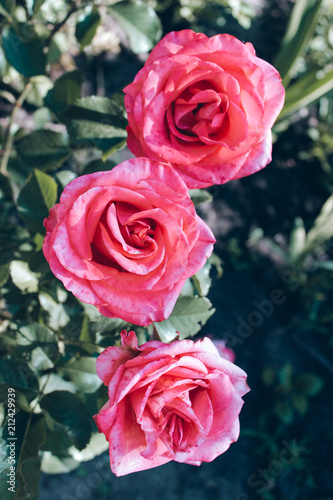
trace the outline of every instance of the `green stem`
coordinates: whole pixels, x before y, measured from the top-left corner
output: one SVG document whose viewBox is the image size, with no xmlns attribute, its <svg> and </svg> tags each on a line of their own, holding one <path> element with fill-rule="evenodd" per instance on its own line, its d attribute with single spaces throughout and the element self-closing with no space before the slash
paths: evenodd
<svg viewBox="0 0 333 500">
<path fill-rule="evenodd" d="M 7 176 L 7 168 L 9 159 L 11 154 L 13 142 L 12 128 L 15 122 L 16 115 L 18 111 L 22 106 L 23 103 L 26 98 L 32 87 L 32 79 L 29 79 L 22 92 L 15 104 L 9 119 L 9 123 L 6 131 L 5 142 L 5 146 L 0 168 L 0 173 Z"/>
<path fill-rule="evenodd" d="M 79 340 L 69 339 L 63 339 L 60 341 L 67 345 L 71 345 L 81 347 L 86 350 L 94 350 L 94 352 L 96 352 L 100 353 L 105 349 L 99 345 L 89 342 L 83 342 Z"/>
<path fill-rule="evenodd" d="M 11 16 L 0 4 L 0 16 L 1 14 L 4 18 L 5 17 L 9 24 L 13 25 L 15 24 L 12 17 Z"/>
<path fill-rule="evenodd" d="M 39 392 L 37 399 L 34 405 L 31 409 L 28 420 L 23 439 L 21 447 L 19 456 L 17 462 L 17 471 L 19 472 L 20 463 L 22 452 L 24 448 L 26 441 L 31 425 L 32 418 L 35 409 L 40 402 L 44 395 L 43 392 L 49 380 L 50 374 L 49 374 L 43 386 Z M 14 500 L 19 500 L 21 493 L 21 489 L 19 486 L 18 488 L 15 495 Z"/>
</svg>

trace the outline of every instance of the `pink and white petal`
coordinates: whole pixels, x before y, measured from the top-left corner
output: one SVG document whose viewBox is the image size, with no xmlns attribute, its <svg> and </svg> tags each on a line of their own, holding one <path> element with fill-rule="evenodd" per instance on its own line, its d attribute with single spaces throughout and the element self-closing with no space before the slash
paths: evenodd
<svg viewBox="0 0 333 500">
<path fill-rule="evenodd" d="M 190 45 L 198 40 L 207 38 L 205 34 L 195 32 L 191 30 L 181 30 L 183 31 L 172 32 L 168 33 L 155 47 L 150 54 L 146 62 L 146 66 L 147 65 L 171 56 L 177 53 L 182 50 L 184 46 Z"/>
<path fill-rule="evenodd" d="M 212 253 L 214 248 L 215 238 L 209 227 L 197 216 L 197 220 L 200 232 L 199 236 L 192 248 L 189 254 L 188 258 L 188 262 L 186 271 L 183 276 L 183 278 L 187 278 L 191 276 L 200 270 L 203 266 Z"/>
<path fill-rule="evenodd" d="M 264 140 L 259 143 L 254 145 L 251 150 L 243 165 L 234 176 L 233 179 L 236 179 L 253 174 L 265 167 L 272 159 L 272 135 L 270 129 L 266 134 Z"/>
<path fill-rule="evenodd" d="M 95 187 L 79 196 L 74 202 L 67 215 L 66 224 L 71 245 L 82 259 L 91 260 L 92 258 L 92 252 L 87 232 L 87 217 L 90 209 L 98 196 L 99 199 L 101 195 L 105 193 L 105 189 L 101 188 Z M 95 213 L 95 220 L 99 218 Z"/>
<path fill-rule="evenodd" d="M 57 215 L 58 211 L 58 205 L 60 204 L 56 205 L 50 209 L 49 215 L 48 217 L 44 219 L 43 224 L 46 230 L 46 234 L 43 243 L 43 253 L 47 261 L 50 259 L 51 241 L 54 238 L 53 233 L 58 223 Z"/>
<path fill-rule="evenodd" d="M 144 117 L 142 133 L 147 147 L 155 154 L 160 156 L 164 161 L 173 163 L 192 164 L 194 158 L 202 159 L 207 155 L 207 150 L 210 146 L 201 147 L 188 146 L 187 149 L 183 147 L 176 149 L 173 143 L 177 143 L 177 141 L 174 137 L 172 142 L 168 139 L 165 127 L 164 116 L 166 110 L 164 98 L 162 94 L 158 94 L 149 105 Z"/>
<path fill-rule="evenodd" d="M 271 128 L 283 107 L 285 96 L 285 91 L 283 86 L 281 82 L 281 78 L 279 73 L 272 65 L 260 58 L 256 58 L 255 61 L 257 65 L 261 68 L 264 74 L 265 78 L 265 87 L 266 93 L 264 96 L 265 107 L 264 118 L 264 127 Z"/>
<path fill-rule="evenodd" d="M 116 414 L 117 410 L 116 406 L 110 406 L 109 400 L 101 409 L 98 414 L 93 417 L 100 433 L 103 433 L 109 442 L 109 436 L 112 429 L 113 424 Z"/>
<path fill-rule="evenodd" d="M 62 281 L 66 289 L 74 294 L 78 298 L 84 302 L 90 304 L 96 305 L 101 303 L 100 301 L 92 289 L 89 281 L 80 278 L 74 275 L 65 268 L 59 261 L 52 247 L 49 254 L 49 262 L 50 268 L 53 273 L 58 279 Z"/>
<path fill-rule="evenodd" d="M 209 368 L 213 370 L 215 369 L 229 377 L 233 385 L 236 389 L 239 395 L 242 396 L 250 390 L 246 382 L 247 375 L 242 369 L 227 360 L 222 358 L 218 355 L 213 355 L 208 353 L 198 352 L 194 352 L 193 355 L 199 359 Z"/>
<path fill-rule="evenodd" d="M 126 129 L 128 134 L 127 141 L 127 145 L 130 151 L 137 157 L 141 157 L 145 156 L 145 153 L 142 147 L 140 142 L 135 135 L 134 136 L 133 130 L 129 125 Z"/>
<path fill-rule="evenodd" d="M 195 450 L 193 454 L 190 458 L 186 463 L 193 463 L 193 461 L 207 462 L 211 462 L 218 456 L 225 452 L 230 446 L 234 442 L 238 440 L 240 427 L 239 424 L 239 419 L 237 418 L 233 423 L 230 428 L 220 435 L 211 439 L 208 439 Z"/>
<path fill-rule="evenodd" d="M 158 453 L 149 459 L 144 458 L 141 454 L 146 449 L 147 444 L 145 435 L 136 421 L 132 411 L 131 405 L 126 401 L 121 401 L 117 406 L 117 411 L 110 435 L 109 439 L 110 463 L 112 471 L 119 477 L 130 473 L 145 470 L 165 464 L 172 459 L 165 455 L 166 449 L 160 442 Z"/>
<path fill-rule="evenodd" d="M 79 278 L 93 281 L 96 280 L 103 280 L 106 278 L 112 278 L 117 272 L 117 270 L 111 267 L 105 266 L 95 262 L 81 258 L 72 246 L 69 237 L 66 221 L 63 221 L 57 228 L 55 232 L 53 244 L 53 249 L 62 266 Z"/>
<path fill-rule="evenodd" d="M 130 359 L 134 357 L 134 353 L 124 346 L 120 347 L 114 346 L 110 346 L 105 349 L 96 359 L 96 371 L 99 378 L 103 381 L 105 385 L 109 385 L 111 379 L 117 370 L 119 366 L 126 363 Z"/>
<path fill-rule="evenodd" d="M 215 339 L 214 338 L 213 343 L 217 349 L 221 357 L 226 359 L 231 362 L 235 362 L 235 355 L 234 351 L 226 346 L 226 340 L 221 340 Z"/>
<path fill-rule="evenodd" d="M 204 389 L 198 389 L 192 397 L 192 409 L 201 425 L 201 429 L 206 437 L 208 436 L 211 430 L 213 423 L 214 409 L 208 391 Z"/>
<path fill-rule="evenodd" d="M 133 324 L 140 326 L 147 326 L 156 321 L 162 321 L 170 315 L 182 288 L 185 280 L 182 280 L 169 289 L 146 291 L 139 292 L 135 291 L 121 290 L 112 288 L 112 279 L 109 283 L 91 282 L 92 289 L 98 299 L 99 304 L 98 307 L 100 313 L 108 317 L 116 317 Z"/>
</svg>

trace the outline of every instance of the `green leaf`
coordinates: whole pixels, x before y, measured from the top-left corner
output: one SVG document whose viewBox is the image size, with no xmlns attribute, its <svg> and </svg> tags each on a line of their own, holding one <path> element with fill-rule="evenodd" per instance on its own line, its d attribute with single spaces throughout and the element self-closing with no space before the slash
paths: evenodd
<svg viewBox="0 0 333 500">
<path fill-rule="evenodd" d="M 84 13 L 84 17 L 79 19 L 78 23 L 76 24 L 75 35 L 80 45 L 81 49 L 90 44 L 95 35 L 98 26 L 100 21 L 100 17 L 98 9 L 95 7 L 89 6 L 89 11 Z"/>
<path fill-rule="evenodd" d="M 323 385 L 322 379 L 317 376 L 310 374 L 304 374 L 296 378 L 295 385 L 299 393 L 305 396 L 313 396 L 317 394 L 321 389 Z"/>
<path fill-rule="evenodd" d="M 333 70 L 326 72 L 323 77 L 317 70 L 315 70 L 308 73 L 301 78 L 288 88 L 286 92 L 284 108 L 283 109 L 279 116 L 279 121 L 283 119 L 287 116 L 305 107 L 312 105 L 322 97 L 333 89 Z"/>
<path fill-rule="evenodd" d="M 126 128 L 127 122 L 124 113 L 124 109 L 114 101 L 104 97 L 94 96 L 79 99 L 65 110 L 60 116 L 61 120 L 65 123 L 70 136 L 73 142 L 80 147 L 96 147 L 103 151 L 107 151 L 111 148 L 122 146 L 124 140 L 127 136 Z"/>
<path fill-rule="evenodd" d="M 57 340 L 52 330 L 43 325 L 36 323 L 29 323 L 21 326 L 20 325 L 17 336 L 17 343 L 25 353 L 31 352 L 32 356 L 29 365 L 37 370 L 42 370 L 54 367 L 53 361 L 58 357 L 58 349 Z"/>
<path fill-rule="evenodd" d="M 8 177 L 2 174 L 0 174 L 0 200 L 6 199 L 8 200 L 12 200 L 12 196 L 13 196 L 12 190 L 9 179 Z"/>
<path fill-rule="evenodd" d="M 24 486 L 23 490 L 24 492 L 25 498 L 34 499 L 38 499 L 39 495 L 39 485 L 41 473 L 41 459 L 38 457 L 31 457 L 24 461 L 21 465 L 20 471 L 24 482 Z"/>
<path fill-rule="evenodd" d="M 62 474 L 70 472 L 74 470 L 79 466 L 79 462 L 71 457 L 65 456 L 56 456 L 48 452 L 44 452 L 42 459 L 42 463 L 41 468 L 42 472 L 49 474 Z"/>
<path fill-rule="evenodd" d="M 91 437 L 90 441 L 86 447 L 81 451 L 72 448 L 68 451 L 73 457 L 80 462 L 91 460 L 97 456 L 109 449 L 109 444 L 105 437 L 102 433 L 93 433 Z"/>
<path fill-rule="evenodd" d="M 194 286 L 193 282 L 191 278 L 188 278 L 185 282 L 182 289 L 179 295 L 192 296 L 196 295 L 196 290 Z"/>
<path fill-rule="evenodd" d="M 319 10 L 323 0 L 297 0 L 294 7 L 288 23 L 287 28 L 278 53 L 275 59 L 274 65 L 280 73 L 285 87 L 287 87 L 292 77 L 292 70 L 297 59 L 304 51 L 307 43 L 313 34 L 317 24 Z"/>
<path fill-rule="evenodd" d="M 94 339 L 91 334 L 89 328 L 89 320 L 87 316 L 85 314 L 83 318 L 80 334 L 79 339 L 80 342 L 94 343 Z"/>
<path fill-rule="evenodd" d="M 0 14 L 1 14 L 5 15 L 6 13 L 11 14 L 15 8 L 16 4 L 17 3 L 13 0 L 0 0 Z"/>
<path fill-rule="evenodd" d="M 319 262 L 317 263 L 317 267 L 323 269 L 331 271 L 333 271 L 333 261 L 322 261 L 324 262 Z"/>
<path fill-rule="evenodd" d="M 36 232 L 43 232 L 43 220 L 48 216 L 49 211 L 56 202 L 57 198 L 57 184 L 50 176 L 40 170 L 34 169 L 34 172 L 29 176 L 20 193 L 17 201 L 19 214 L 29 227 Z"/>
<path fill-rule="evenodd" d="M 44 75 L 40 75 L 34 77 L 31 81 L 31 88 L 25 99 L 27 103 L 31 104 L 38 109 L 42 106 L 44 102 L 44 98 L 49 90 L 53 87 L 53 83 L 51 79 Z"/>
<path fill-rule="evenodd" d="M 292 369 L 291 365 L 285 365 L 279 370 L 278 375 L 279 381 L 281 385 L 286 392 L 290 392 L 292 385 Z"/>
<path fill-rule="evenodd" d="M 28 261 L 29 267 L 31 271 L 37 274 L 47 274 L 50 270 L 49 265 L 44 256 L 42 250 L 39 250 L 35 249 L 35 251 L 31 256 Z M 40 233 L 35 233 L 38 234 Z"/>
<path fill-rule="evenodd" d="M 93 173 L 101 171 L 108 171 L 115 167 L 116 165 L 113 161 L 109 160 L 104 161 L 101 159 L 97 159 L 99 160 L 94 160 L 86 165 L 82 174 L 84 175 Z"/>
<path fill-rule="evenodd" d="M 283 423 L 287 425 L 292 423 L 294 415 L 293 409 L 291 407 L 288 402 L 287 402 L 283 400 L 278 400 L 276 403 L 275 407 L 275 411 L 277 415 Z"/>
<path fill-rule="evenodd" d="M 275 380 L 275 376 L 276 376 L 275 372 L 272 368 L 268 367 L 264 369 L 262 373 L 262 377 L 263 383 L 267 386 L 271 386 L 274 384 Z"/>
<path fill-rule="evenodd" d="M 78 359 L 72 359 L 68 362 L 60 367 L 59 366 L 58 372 L 65 380 L 69 380 L 74 383 L 76 387 L 85 393 L 93 393 L 100 387 L 102 383 L 96 373 L 96 359 L 91 357 L 82 357 Z"/>
<path fill-rule="evenodd" d="M 91 331 L 95 334 L 118 334 L 122 329 L 126 329 L 128 323 L 118 318 L 109 318 L 102 315 L 99 312 L 95 307 L 89 304 L 82 304 L 84 308 L 85 312 L 88 317 L 90 321 L 90 325 Z"/>
<path fill-rule="evenodd" d="M 292 401 L 295 409 L 302 415 L 304 415 L 306 412 L 308 408 L 308 402 L 306 398 L 302 395 L 298 394 L 299 395 L 295 395 L 292 397 Z"/>
<path fill-rule="evenodd" d="M 17 474 L 20 484 L 17 493 L 17 498 L 38 498 L 39 491 L 40 469 L 41 461 L 38 455 L 41 445 L 45 442 L 44 418 L 41 414 L 29 416 L 23 435 L 19 437 L 21 445 L 17 467 Z"/>
<path fill-rule="evenodd" d="M 113 5 L 107 9 L 112 17 L 114 17 L 118 24 L 128 37 L 132 51 L 137 54 L 148 52 L 153 48 L 162 35 L 162 27 L 159 19 L 154 10 L 141 2 L 136 2 L 124 1 Z"/>
<path fill-rule="evenodd" d="M 9 277 L 9 263 L 5 263 L 0 265 L 0 286 L 3 286 L 7 281 Z"/>
<path fill-rule="evenodd" d="M 212 308 L 211 302 L 207 298 L 197 297 L 180 296 L 169 318 L 161 322 L 153 323 L 163 343 L 173 341 L 177 337 L 179 331 L 179 339 L 182 339 L 194 336 L 202 327 L 216 310 Z"/>
<path fill-rule="evenodd" d="M 217 274 L 217 278 L 219 279 L 222 277 L 223 273 L 223 268 L 222 266 L 223 262 L 221 258 L 214 252 L 213 252 L 209 258 L 208 261 L 215 267 Z"/>
<path fill-rule="evenodd" d="M 7 401 L 7 391 L 9 387 L 21 390 L 24 394 L 32 399 L 34 397 L 38 394 L 39 387 L 38 380 L 36 376 L 27 365 L 14 359 L 6 358 L 0 358 L 0 399 Z"/>
<path fill-rule="evenodd" d="M 305 244 L 306 236 L 303 219 L 298 216 L 294 221 L 290 237 L 289 249 L 290 255 L 290 261 L 296 260 L 304 249 Z"/>
<path fill-rule="evenodd" d="M 49 90 L 49 91 L 44 99 L 45 104 L 53 113 L 58 114 L 63 112 L 68 106 L 72 104 L 81 97 L 81 88 L 83 79 L 80 70 L 75 70 L 64 74 L 55 81 L 53 88 Z"/>
<path fill-rule="evenodd" d="M 57 302 L 46 292 L 42 291 L 38 296 L 40 304 L 44 311 L 48 312 L 47 324 L 54 330 L 59 330 L 66 326 L 70 319 L 70 318 L 63 304 Z"/>
<path fill-rule="evenodd" d="M 12 183 L 15 183 L 20 189 L 24 185 L 31 172 L 31 171 L 20 158 L 18 155 L 10 157 L 7 170 L 10 175 Z"/>
<path fill-rule="evenodd" d="M 31 271 L 27 263 L 23 261 L 13 260 L 10 264 L 10 272 L 11 278 L 13 282 L 21 291 L 29 293 L 34 293 L 38 291 L 38 287 L 39 283 L 37 275 Z"/>
<path fill-rule="evenodd" d="M 74 384 L 65 380 L 61 377 L 55 373 L 49 373 L 46 375 L 42 375 L 40 378 L 40 386 L 43 387 L 43 393 L 46 394 L 51 393 L 57 390 L 63 390 L 74 393 L 76 392 L 76 388 Z M 44 449 L 49 449 L 48 447 Z"/>
<path fill-rule="evenodd" d="M 46 395 L 41 401 L 40 406 L 43 411 L 47 412 L 52 419 L 62 426 L 71 442 L 81 451 L 88 443 L 91 435 L 90 422 L 90 417 L 80 399 L 73 393 L 66 391 L 55 391 Z"/>
<path fill-rule="evenodd" d="M 43 74 L 45 73 L 46 57 L 43 51 L 44 46 L 42 41 L 38 36 L 32 24 L 25 23 L 18 26 L 18 29 L 17 33 L 13 27 L 5 26 L 2 32 L 2 43 L 4 52 L 7 60 L 18 72 L 27 77 L 30 77 Z"/>
<path fill-rule="evenodd" d="M 45 0 L 26 0 L 27 5 L 29 13 L 32 16 L 37 15 L 39 11 Z"/>
<path fill-rule="evenodd" d="M 208 260 L 205 264 L 192 278 L 195 284 L 197 290 L 200 296 L 205 297 L 208 293 L 212 283 L 212 281 L 210 277 L 210 272 L 212 265 Z"/>
<path fill-rule="evenodd" d="M 323 206 L 319 215 L 315 220 L 313 225 L 307 234 L 304 250 L 300 256 L 300 258 L 311 252 L 333 237 L 333 226 L 332 222 L 333 218 L 333 195 L 331 195 L 326 201 Z"/>
<path fill-rule="evenodd" d="M 59 183 L 62 190 L 65 186 L 75 178 L 78 176 L 72 171 L 70 170 L 61 170 L 55 174 L 56 179 Z"/>
<path fill-rule="evenodd" d="M 18 154 L 27 166 L 37 168 L 43 170 L 56 169 L 63 163 L 70 153 L 69 143 L 67 134 L 57 132 L 50 130 L 35 130 L 18 140 L 15 145 Z"/>
<path fill-rule="evenodd" d="M 207 201 L 212 201 L 213 197 L 212 196 L 207 190 L 203 189 L 194 189 L 189 191 L 191 199 L 195 206 Z"/>
</svg>

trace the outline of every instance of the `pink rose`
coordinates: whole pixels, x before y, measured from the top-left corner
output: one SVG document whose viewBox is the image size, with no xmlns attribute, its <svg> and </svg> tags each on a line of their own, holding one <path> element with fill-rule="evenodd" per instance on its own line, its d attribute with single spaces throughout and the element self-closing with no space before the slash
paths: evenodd
<svg viewBox="0 0 333 500">
<path fill-rule="evenodd" d="M 257 57 L 251 43 L 243 43 L 231 35 L 221 34 L 209 38 L 205 35 L 188 30 L 171 32 L 160 41 L 150 54 L 145 65 L 138 73 L 133 82 L 125 88 L 125 104 L 128 116 L 128 146 L 135 155 L 170 163 L 177 169 L 189 188 L 200 188 L 222 183 L 257 172 L 271 161 L 271 128 L 282 108 L 284 100 L 284 92 L 279 73 L 268 63 Z"/>
<path fill-rule="evenodd" d="M 226 341 L 224 340 L 213 340 L 213 343 L 220 355 L 222 357 L 233 363 L 234 362 L 236 357 L 234 351 L 230 348 L 226 347 Z"/>
<path fill-rule="evenodd" d="M 197 215 L 185 184 L 179 176 L 171 167 L 142 158 L 125 161 L 109 172 L 104 171 L 78 177 L 66 186 L 57 205 L 52 208 L 49 216 L 44 222 L 46 229 L 43 251 L 52 271 L 74 295 L 84 302 L 95 305 L 104 316 L 117 317 L 134 324 L 145 326 L 155 321 L 161 321 L 169 316 L 186 279 L 198 271 L 212 252 L 214 237 L 209 228 Z"/>
<path fill-rule="evenodd" d="M 104 433 L 109 442 L 111 470 L 118 476 L 155 467 L 173 460 L 195 465 L 211 461 L 228 449 L 231 443 L 237 441 L 239 434 L 239 413 L 243 404 L 242 396 L 249 391 L 245 372 L 230 362 L 221 357 L 211 341 L 207 338 L 198 341 L 186 340 L 166 344 L 159 341 L 151 341 L 139 346 L 134 331 L 127 332 L 122 330 L 122 347 L 108 347 L 97 359 L 97 374 L 108 387 L 109 400 L 94 418 L 100 431 Z"/>
</svg>

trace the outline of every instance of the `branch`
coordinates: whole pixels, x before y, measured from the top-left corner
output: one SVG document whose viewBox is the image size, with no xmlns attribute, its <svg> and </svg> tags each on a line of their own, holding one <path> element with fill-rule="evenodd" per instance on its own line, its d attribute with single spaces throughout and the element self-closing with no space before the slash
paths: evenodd
<svg viewBox="0 0 333 500">
<path fill-rule="evenodd" d="M 77 6 L 74 3 L 67 13 L 65 17 L 62 21 L 55 25 L 53 29 L 48 37 L 45 42 L 45 45 L 48 49 L 54 36 L 66 23 L 72 14 L 81 8 Z"/>
<path fill-rule="evenodd" d="M 13 142 L 12 128 L 15 122 L 15 118 L 18 111 L 22 106 L 23 103 L 26 98 L 32 87 L 32 78 L 30 78 L 23 90 L 21 94 L 18 98 L 14 106 L 11 114 L 9 119 L 9 123 L 6 132 L 5 140 L 4 144 L 5 144 L 3 156 L 1 163 L 0 169 L 0 173 L 7 176 L 7 169 L 8 163 L 11 153 Z"/>
</svg>

